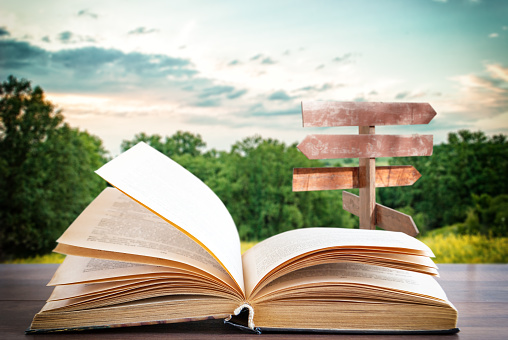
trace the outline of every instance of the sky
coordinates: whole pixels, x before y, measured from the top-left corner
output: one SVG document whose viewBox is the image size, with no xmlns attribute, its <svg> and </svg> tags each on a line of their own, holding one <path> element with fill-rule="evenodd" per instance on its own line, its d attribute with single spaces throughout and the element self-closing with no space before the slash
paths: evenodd
<svg viewBox="0 0 508 340">
<path fill-rule="evenodd" d="M 122 140 L 130 140 L 140 132 L 170 136 L 179 130 L 200 134 L 209 148 L 228 151 L 233 143 L 254 135 L 278 139 L 287 143 L 299 142 L 312 133 L 335 134 L 358 133 L 357 129 L 349 127 L 302 128 L 301 102 L 311 100 L 389 102 L 429 102 L 438 114 L 429 125 L 378 127 L 376 133 L 394 134 L 433 133 L 435 145 L 445 141 L 448 133 L 462 129 L 481 130 L 490 135 L 508 132 L 508 0 L 429 0 L 237 1 L 134 1 L 0 0 L 0 81 L 5 81 L 9 75 L 27 79 L 43 88 L 49 100 L 62 110 L 66 122 L 101 138 L 113 157 L 119 153 Z"/>
</svg>

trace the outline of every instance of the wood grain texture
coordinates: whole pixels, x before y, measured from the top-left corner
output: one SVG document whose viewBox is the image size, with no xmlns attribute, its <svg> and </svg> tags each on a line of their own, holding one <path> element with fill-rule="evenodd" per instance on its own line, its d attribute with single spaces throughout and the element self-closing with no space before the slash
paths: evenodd
<svg viewBox="0 0 508 340">
<path fill-rule="evenodd" d="M 304 127 L 322 127 L 345 126 L 369 126 L 392 125 L 404 125 L 427 124 L 434 118 L 436 112 L 429 103 L 394 103 L 372 102 L 342 102 L 320 101 L 310 101 L 308 102 L 302 102 L 302 118 Z"/>
<path fill-rule="evenodd" d="M 296 147 L 310 159 L 356 158 L 400 157 L 411 156 L 428 156 L 432 155 L 433 147 L 433 135 L 307 135 L 303 141 Z"/>
<path fill-rule="evenodd" d="M 359 188 L 359 167 L 324 167 L 320 168 L 293 168 L 293 192 L 305 191 L 336 190 Z M 375 183 L 377 188 L 382 187 L 409 186 L 414 184 L 422 175 L 412 166 L 376 166 L 376 178 Z"/>
<path fill-rule="evenodd" d="M 359 194 L 360 200 L 359 225 L 360 229 L 375 229 L 376 218 L 375 213 L 376 202 L 375 185 L 376 176 L 375 173 L 376 166 L 375 165 L 375 158 L 359 158 Z M 375 135 L 375 126 L 359 126 L 359 135 Z"/>
<path fill-rule="evenodd" d="M 386 230 L 403 232 L 411 236 L 416 236 L 419 232 L 411 216 L 402 213 L 390 208 L 377 204 L 375 206 L 375 225 Z M 343 209 L 359 217 L 360 209 L 360 197 L 347 191 L 343 191 L 342 200 L 343 198 Z"/>
<path fill-rule="evenodd" d="M 0 339 L 37 339 L 146 339 L 210 339 L 214 338 L 227 339 L 247 339 L 260 340 L 259 335 L 246 333 L 225 325 L 222 320 L 212 320 L 183 323 L 110 329 L 60 334 L 43 334 L 27 336 L 23 332 L 29 325 L 35 313 L 39 311 L 52 291 L 51 287 L 45 286 L 59 265 L 12 265 L 0 264 L 0 306 Z M 506 294 L 506 282 L 508 282 L 508 264 L 439 264 L 440 277 L 436 279 L 459 312 L 458 326 L 461 330 L 458 334 L 445 336 L 417 335 L 410 336 L 411 340 L 449 339 L 460 340 L 495 339 L 505 339 L 508 332 L 508 294 Z M 265 333 L 260 337 L 269 339 L 330 339 L 381 340 L 390 339 L 397 340 L 407 338 L 399 335 L 351 335 L 272 333 Z M 25 299 L 30 294 L 30 300 Z M 46 290 L 39 290 L 43 286 Z"/>
</svg>

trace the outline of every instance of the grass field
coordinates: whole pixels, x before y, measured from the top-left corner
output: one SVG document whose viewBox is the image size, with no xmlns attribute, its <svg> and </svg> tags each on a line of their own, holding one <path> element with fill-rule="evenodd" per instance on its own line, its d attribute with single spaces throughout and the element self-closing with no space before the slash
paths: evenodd
<svg viewBox="0 0 508 340">
<path fill-rule="evenodd" d="M 491 238 L 479 235 L 458 235 L 441 231 L 419 238 L 431 248 L 436 256 L 434 260 L 437 263 L 508 263 L 508 238 Z M 18 259 L 4 263 L 61 263 L 65 257 L 64 255 L 54 253 L 25 259 Z M 242 253 L 256 244 L 258 242 L 241 242 L 241 249 Z"/>
<path fill-rule="evenodd" d="M 480 235 L 473 235 L 437 234 L 439 235 L 427 236 L 419 239 L 431 248 L 436 256 L 433 262 L 440 263 L 508 263 L 508 238 L 491 238 Z"/>
</svg>

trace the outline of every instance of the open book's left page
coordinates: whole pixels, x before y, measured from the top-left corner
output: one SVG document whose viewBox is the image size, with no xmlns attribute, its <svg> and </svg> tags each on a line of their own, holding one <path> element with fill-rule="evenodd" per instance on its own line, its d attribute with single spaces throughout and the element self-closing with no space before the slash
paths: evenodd
<svg viewBox="0 0 508 340">
<path fill-rule="evenodd" d="M 118 190 L 110 187 L 105 189 L 81 214 L 58 240 L 57 251 L 67 254 L 90 257 L 103 258 L 135 263 L 142 263 L 169 267 L 188 272 L 200 272 L 204 275 L 215 277 L 233 288 L 237 285 L 219 263 L 208 252 L 182 232 L 125 195 Z M 56 275 L 59 279 L 53 278 L 57 282 L 72 282 L 87 281 L 90 274 L 88 270 L 82 270 L 76 272 L 80 266 L 73 265 L 65 270 L 58 270 Z M 133 270 L 131 266 L 122 270 Z"/>
<path fill-rule="evenodd" d="M 189 236 L 201 245 L 222 264 L 242 291 L 244 291 L 243 274 L 239 236 L 232 218 L 224 204 L 206 184 L 168 157 L 144 143 L 141 142 L 100 168 L 96 173 L 121 191 L 140 203 Z"/>
</svg>

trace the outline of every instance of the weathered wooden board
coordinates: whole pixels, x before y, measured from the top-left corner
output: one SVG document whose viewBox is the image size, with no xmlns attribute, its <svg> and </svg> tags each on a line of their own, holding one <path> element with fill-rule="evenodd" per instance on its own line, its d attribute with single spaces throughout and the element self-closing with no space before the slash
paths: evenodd
<svg viewBox="0 0 508 340">
<path fill-rule="evenodd" d="M 390 208 L 377 204 L 375 205 L 375 225 L 386 230 L 403 232 L 411 236 L 416 236 L 419 232 L 411 216 L 402 213 Z M 347 191 L 343 191 L 342 200 L 343 198 L 343 209 L 353 214 L 358 216 L 360 212 L 360 197 Z"/>
<path fill-rule="evenodd" d="M 359 158 L 359 192 L 360 202 L 359 225 L 361 229 L 375 229 L 375 224 L 376 220 L 375 213 L 376 200 L 375 187 L 375 167 L 375 158 Z M 359 135 L 375 135 L 375 126 L 359 126 Z"/>
<path fill-rule="evenodd" d="M 402 157 L 405 156 L 428 156 L 432 155 L 433 145 L 433 135 L 377 135 L 309 135 L 296 147 L 310 159 L 354 158 Z"/>
<path fill-rule="evenodd" d="M 405 125 L 428 124 L 436 114 L 436 112 L 429 103 L 394 103 L 372 102 L 341 102 L 319 101 L 312 101 L 308 102 L 302 102 L 303 127 L 321 127 L 344 126 L 369 126 L 392 125 Z"/>
<path fill-rule="evenodd" d="M 293 191 L 309 191 L 332 190 L 348 189 L 359 188 L 359 167 L 326 167 L 322 168 L 293 168 Z M 375 183 L 376 187 L 410 186 L 416 182 L 422 175 L 412 166 L 381 166 L 376 168 L 376 179 Z"/>
</svg>

